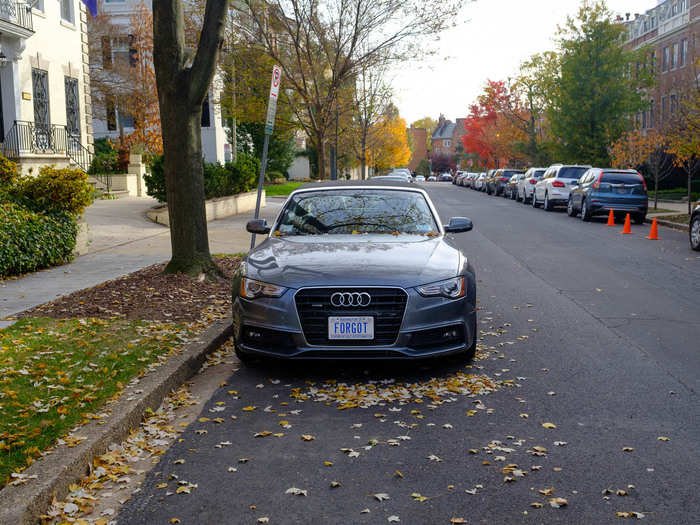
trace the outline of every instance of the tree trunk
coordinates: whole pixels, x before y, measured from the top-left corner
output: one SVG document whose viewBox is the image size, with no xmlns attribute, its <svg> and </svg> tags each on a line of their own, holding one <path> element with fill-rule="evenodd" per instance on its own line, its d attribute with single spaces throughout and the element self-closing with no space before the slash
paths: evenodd
<svg viewBox="0 0 700 525">
<path fill-rule="evenodd" d="M 366 144 L 366 140 L 363 136 L 361 144 L 361 180 L 367 180 L 366 168 L 367 162 L 366 150 L 367 150 Z"/>
<path fill-rule="evenodd" d="M 165 112 L 161 109 L 162 128 L 164 148 L 167 153 L 164 159 L 172 257 L 165 270 L 167 274 L 180 272 L 195 275 L 203 273 L 211 276 L 219 273 L 211 258 L 209 248 L 207 224 L 204 202 L 205 198 L 204 188 L 201 137 L 201 105 L 198 111 L 193 111 L 184 104 L 173 101 L 164 105 Z"/>
<path fill-rule="evenodd" d="M 325 143 L 324 138 L 319 136 L 317 139 L 318 148 L 317 146 L 318 170 L 319 180 L 325 180 L 326 176 L 326 168 L 325 163 L 326 159 L 325 150 Z"/>
</svg>

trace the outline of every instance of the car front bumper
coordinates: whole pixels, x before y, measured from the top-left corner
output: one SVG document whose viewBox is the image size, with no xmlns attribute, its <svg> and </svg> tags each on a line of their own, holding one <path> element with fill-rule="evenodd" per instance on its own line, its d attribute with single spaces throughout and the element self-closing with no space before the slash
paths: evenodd
<svg viewBox="0 0 700 525">
<path fill-rule="evenodd" d="M 370 342 L 345 345 L 341 342 L 321 345 L 310 344 L 307 340 L 298 315 L 293 290 L 289 290 L 280 298 L 260 298 L 252 300 L 235 297 L 233 307 L 233 324 L 235 341 L 240 351 L 247 354 L 289 359 L 414 359 L 448 355 L 466 351 L 476 337 L 476 312 L 472 292 L 476 290 L 472 282 L 466 298 L 454 300 L 437 297 L 422 297 L 413 289 L 404 290 L 408 295 L 401 325 L 396 338 L 391 344 L 374 345 Z M 362 312 L 348 312 L 347 315 L 363 315 Z"/>
</svg>

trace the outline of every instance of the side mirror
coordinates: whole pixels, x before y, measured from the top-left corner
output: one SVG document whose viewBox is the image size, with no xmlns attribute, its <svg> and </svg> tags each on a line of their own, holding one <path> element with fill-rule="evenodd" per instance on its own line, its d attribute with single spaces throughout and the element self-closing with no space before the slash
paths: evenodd
<svg viewBox="0 0 700 525">
<path fill-rule="evenodd" d="M 458 233 L 465 232 L 469 231 L 473 229 L 473 225 L 472 221 L 468 218 L 462 217 L 454 217 L 450 219 L 449 224 L 444 226 L 445 232 L 448 233 Z"/>
<path fill-rule="evenodd" d="M 258 234 L 268 234 L 271 230 L 267 223 L 265 219 L 252 219 L 247 222 L 246 229 L 249 233 Z"/>
</svg>

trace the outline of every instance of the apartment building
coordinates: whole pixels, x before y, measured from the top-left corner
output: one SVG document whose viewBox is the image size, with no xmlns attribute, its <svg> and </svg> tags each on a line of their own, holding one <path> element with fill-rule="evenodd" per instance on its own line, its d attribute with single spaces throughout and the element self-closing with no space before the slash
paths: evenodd
<svg viewBox="0 0 700 525">
<path fill-rule="evenodd" d="M 637 121 L 643 129 L 662 129 L 675 113 L 682 98 L 692 93 L 692 86 L 699 81 L 700 69 L 697 64 L 700 41 L 700 0 L 660 0 L 657 6 L 647 10 L 644 14 L 635 14 L 633 19 L 628 18 L 625 22 L 628 28 L 627 45 L 634 49 L 649 45 L 648 63 L 657 78 L 656 86 L 649 94 L 650 106 L 648 112 L 637 114 Z"/>
<path fill-rule="evenodd" d="M 18 163 L 24 172 L 35 171 L 43 165 L 54 164 L 60 167 L 71 165 L 85 169 L 89 168 L 92 145 L 92 123 L 87 35 L 87 10 L 80 0 L 34 0 L 30 1 L 0 0 L 0 136 L 3 154 Z"/>
</svg>

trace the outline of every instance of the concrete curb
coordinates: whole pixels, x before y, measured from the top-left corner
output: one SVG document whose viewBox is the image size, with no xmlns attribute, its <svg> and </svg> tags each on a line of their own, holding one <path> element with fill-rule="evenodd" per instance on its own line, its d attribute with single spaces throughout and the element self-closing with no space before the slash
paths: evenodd
<svg viewBox="0 0 700 525">
<path fill-rule="evenodd" d="M 231 318 L 210 327 L 178 355 L 172 357 L 152 373 L 145 376 L 136 387 L 144 391 L 138 399 L 128 400 L 124 394 L 116 403 L 110 406 L 111 415 L 98 424 L 94 421 L 81 428 L 77 434 L 87 437 L 81 444 L 73 448 L 61 447 L 52 453 L 38 460 L 23 473 L 27 476 L 37 475 L 37 479 L 30 479 L 27 483 L 17 486 L 7 486 L 0 490 L 0 525 L 34 525 L 39 522 L 39 516 L 48 509 L 54 497 L 61 499 L 68 495 L 69 485 L 76 482 L 88 472 L 93 459 L 106 451 L 110 444 L 120 442 L 128 436 L 130 430 L 140 423 L 147 408 L 157 409 L 169 392 L 178 387 L 198 371 L 209 353 L 221 346 L 232 335 Z"/>
<path fill-rule="evenodd" d="M 680 231 L 689 232 L 689 227 L 687 224 L 677 223 L 657 218 L 657 224 Z M 651 224 L 654 217 L 644 219 L 646 223 Z"/>
</svg>

